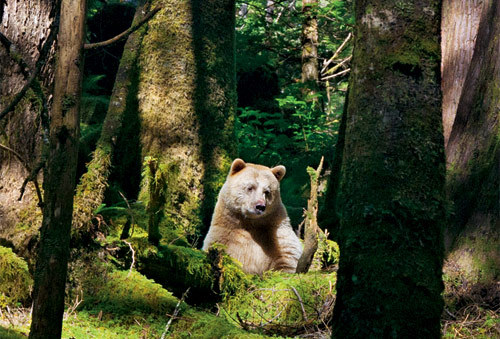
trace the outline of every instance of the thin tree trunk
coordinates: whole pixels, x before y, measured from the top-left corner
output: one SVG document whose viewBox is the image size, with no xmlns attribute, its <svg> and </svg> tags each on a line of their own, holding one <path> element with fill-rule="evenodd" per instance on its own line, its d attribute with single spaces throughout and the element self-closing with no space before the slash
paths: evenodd
<svg viewBox="0 0 500 339">
<path fill-rule="evenodd" d="M 87 171 L 80 180 L 75 198 L 74 227 L 85 233 L 94 212 L 102 203 L 107 186 L 114 152 L 118 143 L 124 120 L 128 112 L 137 110 L 137 79 L 138 75 L 137 62 L 141 42 L 145 32 L 145 27 L 133 33 L 128 37 L 117 73 L 114 86 L 103 127 L 91 161 L 87 165 Z M 137 7 L 132 26 L 143 18 L 148 6 L 143 2 Z"/>
<path fill-rule="evenodd" d="M 340 254 L 336 301 L 333 318 L 333 337 L 344 338 L 396 337 L 401 338 L 439 338 L 443 283 L 441 279 L 443 253 L 442 236 L 442 222 L 444 218 L 444 148 L 441 124 L 441 98 L 439 78 L 440 47 L 439 43 L 440 3 L 432 0 L 407 1 L 390 2 L 357 1 L 355 6 L 356 22 L 355 44 L 349 94 L 344 154 L 339 198 L 341 221 L 339 236 Z"/>
<path fill-rule="evenodd" d="M 61 338 L 65 289 L 71 225 L 78 149 L 80 96 L 82 75 L 85 14 L 85 0 L 79 1 L 63 1 L 61 5 L 61 18 L 58 39 L 54 92 L 54 101 L 51 115 L 48 159 L 44 173 L 44 209 L 39 250 L 34 278 L 35 282 L 33 295 L 34 299 L 30 338 Z"/>
<path fill-rule="evenodd" d="M 478 31 L 475 48 L 458 106 L 456 117 L 447 147 L 447 156 L 448 174 L 447 187 L 449 195 L 454 204 L 455 212 L 450 225 L 445 232 L 448 257 L 449 273 L 461 272 L 462 276 L 470 282 L 496 283 L 500 274 L 500 185 L 499 181 L 500 171 L 500 141 L 499 137 L 500 123 L 499 115 L 500 107 L 500 94 L 497 87 L 500 82 L 500 19 L 500 1 L 487 0 L 485 5 Z M 447 81 L 452 82 L 454 78 Z"/>
<path fill-rule="evenodd" d="M 303 7 L 302 11 L 305 17 L 303 25 L 301 41 L 302 41 L 302 83 L 306 84 L 305 96 L 316 94 L 319 80 L 318 62 L 317 58 L 318 54 L 317 48 L 318 44 L 318 35 L 317 20 L 315 14 L 317 10 L 318 2 L 317 0 L 305 0 L 301 3 Z"/>
<path fill-rule="evenodd" d="M 447 144 L 452 128 L 465 79 L 467 75 L 475 44 L 479 22 L 486 1 L 482 0 L 443 0 L 441 33 L 442 37 L 442 64 L 441 62 L 442 76 L 443 106 L 443 129 L 445 140 L 445 145 Z"/>
</svg>

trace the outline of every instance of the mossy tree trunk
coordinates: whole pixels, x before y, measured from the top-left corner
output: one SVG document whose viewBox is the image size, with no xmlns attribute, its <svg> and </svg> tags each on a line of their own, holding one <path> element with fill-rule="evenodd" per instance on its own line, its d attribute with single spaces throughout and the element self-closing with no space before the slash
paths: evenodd
<svg viewBox="0 0 500 339">
<path fill-rule="evenodd" d="M 91 160 L 87 165 L 87 171 L 80 180 L 75 198 L 74 222 L 75 228 L 85 233 L 95 210 L 102 204 L 105 191 L 107 187 L 116 146 L 119 144 L 121 148 L 126 148 L 132 140 L 123 140 L 119 138 L 125 120 L 129 126 L 132 121 L 126 119 L 131 115 L 133 116 L 137 109 L 137 83 L 138 71 L 136 66 L 141 42 L 145 32 L 145 28 L 141 28 L 130 35 L 127 40 L 117 73 L 107 113 L 103 125 L 102 131 Z M 133 25 L 140 21 L 148 9 L 145 1 L 141 1 L 136 10 Z"/>
<path fill-rule="evenodd" d="M 83 59 L 83 46 L 85 34 L 86 0 L 79 1 L 63 1 L 61 5 L 60 21 L 57 48 L 57 60 L 55 72 L 54 99 L 51 113 L 48 158 L 44 173 L 44 203 L 40 242 L 34 277 L 33 309 L 30 338 L 61 338 L 66 277 L 73 206 L 73 196 L 75 188 L 79 133 L 79 115 Z"/>
<path fill-rule="evenodd" d="M 439 26 L 440 22 L 440 2 L 432 0 L 407 1 L 363 1 L 355 2 L 356 25 L 353 64 L 348 101 L 346 130 L 339 199 L 341 222 L 339 235 L 340 255 L 336 301 L 333 318 L 333 337 L 340 338 L 399 337 L 440 338 L 440 317 L 443 305 L 441 294 L 443 287 L 441 276 L 443 254 L 442 233 L 442 221 L 444 217 L 444 180 L 445 170 L 441 115 Z"/>
<path fill-rule="evenodd" d="M 208 227 L 218 191 L 222 185 L 236 149 L 233 130 L 235 102 L 234 20 L 235 12 L 234 0 L 159 0 L 152 3 L 165 8 L 150 21 L 148 31 L 143 40 L 139 60 L 140 71 L 138 92 L 141 129 L 142 157 L 150 156 L 171 168 L 177 168 L 177 175 L 171 175 L 168 184 L 168 198 L 165 209 L 165 224 L 176 227 L 186 234 L 204 233 Z M 147 201 L 147 182 L 142 182 L 140 199 Z"/>
<path fill-rule="evenodd" d="M 450 197 L 454 204 L 454 212 L 450 225 L 445 232 L 448 255 L 448 261 L 445 272 L 452 274 L 457 272 L 457 267 L 462 279 L 466 278 L 469 282 L 497 283 L 500 277 L 500 185 L 499 181 L 500 169 L 500 93 L 499 89 L 500 77 L 500 1 L 487 0 L 482 14 L 473 55 L 458 106 L 455 120 L 446 151 L 448 168 L 447 189 Z"/>
<path fill-rule="evenodd" d="M 319 77 L 318 62 L 318 27 L 316 16 L 318 1 L 316 0 L 302 0 L 302 12 L 304 15 L 304 19 L 301 38 L 302 50 L 302 58 L 301 56 L 302 68 L 301 81 L 306 86 L 303 93 L 305 96 L 317 94 Z"/>
</svg>

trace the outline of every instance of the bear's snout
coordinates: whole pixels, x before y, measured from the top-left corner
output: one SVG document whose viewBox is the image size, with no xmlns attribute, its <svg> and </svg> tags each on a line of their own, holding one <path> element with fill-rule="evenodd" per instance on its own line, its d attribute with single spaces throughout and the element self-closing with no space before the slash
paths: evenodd
<svg viewBox="0 0 500 339">
<path fill-rule="evenodd" d="M 266 208 L 266 205 L 261 203 L 257 203 L 256 208 L 255 206 L 256 210 L 257 210 L 261 212 L 264 212 Z"/>
</svg>

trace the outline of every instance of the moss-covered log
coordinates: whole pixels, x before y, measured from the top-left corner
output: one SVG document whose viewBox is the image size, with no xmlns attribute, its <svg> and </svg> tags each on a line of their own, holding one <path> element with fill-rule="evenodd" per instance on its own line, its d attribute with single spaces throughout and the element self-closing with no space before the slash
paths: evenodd
<svg viewBox="0 0 500 339">
<path fill-rule="evenodd" d="M 440 337 L 440 317 L 443 305 L 441 294 L 443 287 L 441 275 L 443 253 L 442 234 L 442 222 L 444 218 L 444 146 L 441 123 L 440 62 L 439 27 L 440 19 L 440 2 L 435 0 L 403 1 L 364 1 L 356 1 L 356 37 L 348 102 L 348 108 L 339 202 L 341 218 L 339 238 L 340 252 L 336 303 L 334 311 L 333 336 L 338 338 L 401 337 L 436 338 Z"/>
<path fill-rule="evenodd" d="M 143 157 L 150 156 L 159 160 L 160 164 L 175 164 L 179 169 L 176 176 L 171 178 L 168 184 L 169 195 L 165 210 L 166 224 L 174 225 L 185 233 L 192 234 L 203 232 L 203 228 L 208 226 L 217 193 L 223 183 L 235 150 L 233 127 L 235 100 L 234 25 L 234 0 L 189 0 L 156 0 L 152 4 L 164 7 L 149 24 L 148 31 L 142 42 L 139 63 L 140 70 L 138 95 L 141 126 L 141 144 Z M 147 183 L 142 183 L 140 199 L 147 201 Z"/>
<path fill-rule="evenodd" d="M 149 251 L 139 257 L 139 271 L 149 278 L 154 280 L 180 297 L 190 286 L 188 301 L 196 303 L 207 303 L 225 297 L 246 286 L 249 278 L 233 260 L 219 250 L 211 249 L 208 253 L 208 257 L 205 252 L 191 248 L 172 245 L 158 247 L 158 251 Z"/>
<path fill-rule="evenodd" d="M 473 56 L 458 107 L 455 121 L 446 150 L 448 170 L 447 189 L 454 206 L 454 211 L 450 225 L 446 231 L 446 243 L 448 252 L 448 263 L 445 268 L 447 274 L 454 275 L 458 273 L 460 277 L 472 282 L 491 283 L 496 284 L 500 277 L 500 204 L 500 121 L 499 117 L 500 97 L 500 46 L 498 42 L 500 38 L 500 1 L 485 1 L 485 6 L 479 27 Z"/>
</svg>

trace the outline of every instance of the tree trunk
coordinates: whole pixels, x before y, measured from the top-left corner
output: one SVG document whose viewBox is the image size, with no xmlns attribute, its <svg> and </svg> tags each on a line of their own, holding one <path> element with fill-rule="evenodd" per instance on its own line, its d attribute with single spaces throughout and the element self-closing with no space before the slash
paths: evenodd
<svg viewBox="0 0 500 339">
<path fill-rule="evenodd" d="M 312 95 L 316 93 L 318 88 L 319 75 L 318 66 L 318 53 L 317 49 L 318 43 L 318 32 L 316 15 L 315 14 L 317 10 L 318 2 L 317 0 L 303 0 L 303 7 L 302 11 L 305 16 L 303 26 L 301 39 L 302 45 L 302 77 L 301 81 L 306 85 L 305 95 Z"/>
<path fill-rule="evenodd" d="M 142 28 L 128 36 L 117 73 L 108 109 L 101 133 L 91 161 L 87 165 L 87 171 L 82 177 L 78 186 L 75 201 L 74 219 L 73 223 L 76 229 L 86 232 L 86 227 L 92 218 L 94 212 L 102 203 L 107 186 L 116 145 L 126 148 L 132 141 L 119 138 L 124 121 L 131 115 L 133 116 L 137 109 L 137 84 L 138 70 L 136 65 L 142 39 L 145 33 L 145 28 Z M 138 5 L 132 25 L 140 21 L 148 7 L 143 2 Z M 127 123 L 131 123 L 130 119 Z"/>
<path fill-rule="evenodd" d="M 445 169 L 442 129 L 439 63 L 440 59 L 439 32 L 440 3 L 432 0 L 407 1 L 383 1 L 375 2 L 357 1 L 355 6 L 356 22 L 355 44 L 348 102 L 347 121 L 339 198 L 341 221 L 339 236 L 340 254 L 336 301 L 333 318 L 333 337 L 342 338 L 397 337 L 440 338 L 440 317 L 443 305 L 441 294 L 443 287 L 441 277 L 443 253 L 442 234 L 442 221 L 444 217 L 444 196 L 443 189 Z"/>
<path fill-rule="evenodd" d="M 233 0 L 159 0 L 152 3 L 165 7 L 150 21 L 148 31 L 142 42 L 139 64 L 140 69 L 138 97 L 141 126 L 141 137 L 142 157 L 150 156 L 157 159 L 161 164 L 178 167 L 177 175 L 172 175 L 168 183 L 168 199 L 165 212 L 166 224 L 173 225 L 186 234 L 204 233 L 208 227 L 218 191 L 222 185 L 236 150 L 234 141 L 233 128 L 235 101 L 234 26 L 235 5 Z M 147 185 L 144 181 L 141 186 L 140 200 L 147 201 Z"/>
<path fill-rule="evenodd" d="M 86 16 L 85 0 L 81 1 L 62 1 L 61 8 L 54 90 L 54 101 L 51 115 L 48 159 L 44 173 L 44 209 L 39 250 L 34 278 L 35 282 L 33 295 L 34 299 L 30 338 L 61 338 L 66 276 L 73 205 L 73 194 L 75 188 L 79 133 L 79 115 L 83 58 L 84 29 Z"/>
<path fill-rule="evenodd" d="M 447 144 L 452 128 L 465 79 L 468 71 L 475 44 L 479 22 L 484 6 L 485 1 L 481 0 L 443 0 L 441 33 L 442 43 L 442 64 L 441 62 L 442 76 L 443 106 L 443 129 L 445 140 L 445 145 Z"/>
<path fill-rule="evenodd" d="M 470 282 L 497 283 L 500 276 L 500 205 L 500 186 L 499 182 L 500 168 L 500 142 L 499 138 L 500 124 L 499 118 L 500 98 L 498 87 L 500 80 L 500 19 L 500 1 L 487 0 L 483 11 L 473 55 L 458 106 L 455 120 L 448 144 L 447 151 L 448 179 L 447 186 L 449 195 L 454 204 L 455 212 L 450 225 L 446 231 L 446 245 L 449 252 L 446 272 L 453 274 L 458 271 Z"/>
<path fill-rule="evenodd" d="M 0 121 L 0 143 L 7 146 L 15 151 L 25 160 L 26 164 L 22 164 L 10 152 L 0 151 L 0 238 L 5 238 L 13 242 L 18 252 L 26 247 L 26 240 L 37 233 L 41 218 L 36 208 L 37 200 L 33 186 L 28 184 L 22 200 L 18 201 L 20 194 L 20 189 L 24 180 L 29 174 L 24 166 L 33 167 L 40 158 L 42 140 L 41 113 L 44 100 L 30 88 L 25 96 L 12 112 Z M 6 2 L 1 0 L 0 5 L 3 14 L 0 18 L 0 32 L 3 36 L 0 40 L 0 111 L 6 107 L 26 83 L 35 68 L 36 63 L 40 55 L 39 49 L 48 39 L 55 16 L 56 1 L 38 1 L 13 0 Z M 43 88 L 45 93 L 50 92 L 53 75 L 53 53 L 50 53 L 38 79 Z M 34 226 L 22 232 L 15 228 L 18 223 Z M 27 220 L 20 218 L 21 214 L 29 216 Z M 23 250 L 22 256 L 28 255 Z"/>
</svg>

